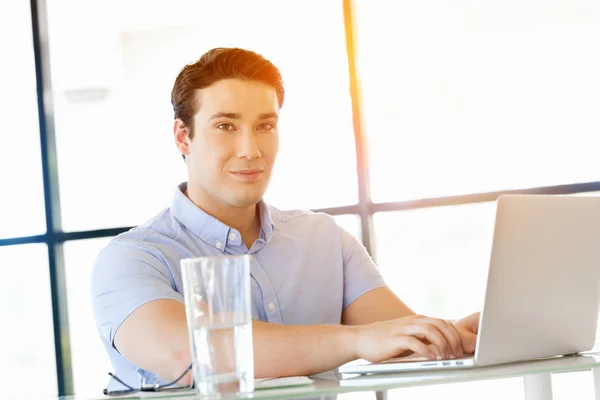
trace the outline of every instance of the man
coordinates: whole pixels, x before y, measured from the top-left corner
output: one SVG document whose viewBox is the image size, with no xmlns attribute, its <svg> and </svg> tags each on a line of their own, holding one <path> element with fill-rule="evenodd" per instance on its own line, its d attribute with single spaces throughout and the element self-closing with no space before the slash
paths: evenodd
<svg viewBox="0 0 600 400">
<path fill-rule="evenodd" d="M 176 79 L 172 93 L 174 112 L 174 142 L 186 161 L 189 180 L 177 187 L 170 207 L 140 226 L 115 238 L 98 256 L 93 274 L 92 293 L 97 326 L 117 376 L 131 384 L 139 382 L 139 372 L 149 381 L 175 379 L 191 362 L 179 263 L 182 258 L 231 254 L 251 254 L 254 356 L 256 377 L 310 375 L 330 370 L 357 358 L 378 361 L 413 351 L 429 358 L 459 356 L 474 351 L 479 314 L 474 314 L 454 324 L 444 320 L 417 315 L 387 288 L 365 248 L 327 215 L 303 211 L 281 211 L 262 202 L 278 150 L 278 116 L 284 100 L 284 91 L 281 74 L 273 64 L 256 53 L 237 48 L 217 48 L 206 53 L 198 61 L 183 68 Z"/>
</svg>

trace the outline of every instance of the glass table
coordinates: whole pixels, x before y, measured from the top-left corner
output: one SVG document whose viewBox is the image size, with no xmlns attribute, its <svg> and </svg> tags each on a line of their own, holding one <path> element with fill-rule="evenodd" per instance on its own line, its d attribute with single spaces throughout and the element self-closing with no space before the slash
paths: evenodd
<svg viewBox="0 0 600 400">
<path fill-rule="evenodd" d="M 583 377 L 588 383 L 588 398 L 600 400 L 600 353 L 585 353 L 578 355 L 552 358 L 541 360 L 474 369 L 392 373 L 365 375 L 343 375 L 333 372 L 314 376 L 312 385 L 284 388 L 263 389 L 255 391 L 251 399 L 322 399 L 353 400 L 364 399 L 383 400 L 395 398 L 409 399 L 410 389 L 421 388 L 425 389 L 432 386 L 443 387 L 450 384 L 466 384 L 460 391 L 443 391 L 443 397 L 465 400 L 464 388 L 471 388 L 472 398 L 490 398 L 495 394 L 502 398 L 515 398 L 515 383 L 520 384 L 514 378 L 522 380 L 517 398 L 528 400 L 544 400 L 553 399 L 553 377 L 567 373 L 584 373 L 574 386 L 579 386 Z M 105 399 L 111 398 L 120 399 L 150 398 L 175 399 L 195 398 L 195 391 L 166 391 L 155 393 L 139 393 L 121 397 L 93 396 L 65 396 L 59 399 L 64 400 Z M 504 380 L 511 383 L 513 391 L 505 396 L 501 393 Z M 577 394 L 567 398 L 583 398 Z M 578 390 L 578 387 L 569 387 L 568 390 Z M 442 392 L 438 391 L 434 396 L 442 396 Z M 424 398 L 417 394 L 416 398 Z"/>
</svg>

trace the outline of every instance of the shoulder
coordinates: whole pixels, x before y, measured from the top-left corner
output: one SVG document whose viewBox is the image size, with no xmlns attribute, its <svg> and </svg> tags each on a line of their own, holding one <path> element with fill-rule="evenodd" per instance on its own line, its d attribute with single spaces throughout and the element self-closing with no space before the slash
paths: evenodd
<svg viewBox="0 0 600 400">
<path fill-rule="evenodd" d="M 182 227 L 181 223 L 173 216 L 168 207 L 155 216 L 137 226 L 114 237 L 106 248 L 119 247 L 120 245 L 137 243 L 141 245 L 155 242 L 162 237 L 175 239 L 179 234 Z"/>
<path fill-rule="evenodd" d="M 107 268 L 111 265 L 116 266 L 121 261 L 126 261 L 130 262 L 134 260 L 141 261 L 151 265 L 153 260 L 162 258 L 161 253 L 164 243 L 171 247 L 180 233 L 181 225 L 172 215 L 168 207 L 152 218 L 133 228 L 114 237 L 105 247 L 101 249 L 96 258 L 95 268 Z"/>
<path fill-rule="evenodd" d="M 275 236 L 281 239 L 293 240 L 297 245 L 302 243 L 329 249 L 344 246 L 345 238 L 343 230 L 332 216 L 328 214 L 320 212 L 315 212 L 308 210 L 281 210 L 269 205 Z"/>
<path fill-rule="evenodd" d="M 314 212 L 310 210 L 296 209 L 298 210 L 281 210 L 273 206 L 268 205 L 271 214 L 271 218 L 274 225 L 280 228 L 314 228 L 316 227 L 332 229 L 337 229 L 337 225 L 333 217 L 327 214 L 320 212 Z"/>
</svg>

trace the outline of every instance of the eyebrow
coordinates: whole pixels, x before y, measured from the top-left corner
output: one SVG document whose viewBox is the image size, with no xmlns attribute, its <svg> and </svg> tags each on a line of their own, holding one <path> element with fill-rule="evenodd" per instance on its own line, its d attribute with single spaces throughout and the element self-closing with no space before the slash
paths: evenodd
<svg viewBox="0 0 600 400">
<path fill-rule="evenodd" d="M 219 112 L 211 116 L 209 120 L 212 120 L 220 118 L 239 119 L 241 119 L 241 114 L 237 113 Z M 274 112 L 269 112 L 271 113 L 263 113 L 259 114 L 258 119 L 263 119 L 278 118 L 278 114 Z"/>
<path fill-rule="evenodd" d="M 269 112 L 271 113 L 265 113 L 259 114 L 259 119 L 263 119 L 278 118 L 278 114 L 274 112 Z"/>
<path fill-rule="evenodd" d="M 242 114 L 236 113 L 218 112 L 210 117 L 210 120 L 221 118 L 238 119 L 240 119 Z"/>
</svg>

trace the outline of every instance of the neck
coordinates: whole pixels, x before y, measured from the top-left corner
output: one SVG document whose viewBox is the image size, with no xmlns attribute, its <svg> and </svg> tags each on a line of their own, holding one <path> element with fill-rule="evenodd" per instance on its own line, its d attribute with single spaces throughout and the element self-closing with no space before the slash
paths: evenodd
<svg viewBox="0 0 600 400">
<path fill-rule="evenodd" d="M 240 208 L 227 205 L 211 196 L 201 188 L 193 186 L 188 186 L 184 194 L 197 206 L 205 212 L 230 227 L 237 230 L 240 234 L 244 243 L 249 249 L 260 234 L 260 224 L 259 209 L 257 204 L 244 208 Z"/>
</svg>

